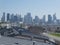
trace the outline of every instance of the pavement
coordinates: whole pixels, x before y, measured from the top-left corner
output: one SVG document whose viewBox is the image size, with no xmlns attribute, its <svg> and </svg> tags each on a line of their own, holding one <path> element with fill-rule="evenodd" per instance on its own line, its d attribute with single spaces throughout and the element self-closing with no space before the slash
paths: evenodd
<svg viewBox="0 0 60 45">
<path fill-rule="evenodd" d="M 59 45 L 60 45 L 60 37 L 53 36 L 48 34 L 49 33 L 43 33 L 43 35 L 47 36 L 52 39 Z"/>
<path fill-rule="evenodd" d="M 49 33 L 44 33 L 42 34 L 50 38 L 51 39 L 55 40 L 60 42 L 60 37 L 53 36 L 48 34 Z"/>
<path fill-rule="evenodd" d="M 0 36 L 0 45 L 54 45 L 52 43 L 48 44 L 48 43 L 39 42 L 32 40 L 33 41 L 30 40 L 20 39 L 12 37 L 10 37 Z"/>
</svg>

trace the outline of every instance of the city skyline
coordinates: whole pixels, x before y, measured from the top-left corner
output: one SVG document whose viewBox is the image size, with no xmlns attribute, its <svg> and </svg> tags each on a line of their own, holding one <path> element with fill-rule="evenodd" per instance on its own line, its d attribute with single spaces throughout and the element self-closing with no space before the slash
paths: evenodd
<svg viewBox="0 0 60 45">
<path fill-rule="evenodd" d="M 46 15 L 42 15 L 42 17 L 40 17 L 36 15 L 34 16 L 34 18 L 32 16 L 31 12 L 28 12 L 24 15 L 24 17 L 21 14 L 8 13 L 4 12 L 2 13 L 2 17 L 1 18 L 2 18 L 4 15 L 7 21 L 7 18 L 9 18 L 10 17 L 10 18 L 14 16 L 18 16 L 19 17 L 19 16 L 21 17 L 24 18 L 27 14 L 30 13 L 31 17 L 32 17 L 32 19 L 35 19 L 36 16 L 40 19 L 44 20 L 43 19 L 45 20 L 48 21 L 48 16 L 50 15 L 52 17 L 52 20 L 53 18 L 55 19 L 55 18 L 58 19 L 56 16 L 56 13 L 53 14 L 53 15 L 49 14 L 47 16 Z M 47 17 L 47 20 L 46 20 L 46 17 Z M 10 15 L 10 16 L 7 15 Z M 11 17 L 10 16 L 11 16 Z M 8 19 L 9 20 L 9 19 Z M 59 20 L 60 20 L 60 19 Z"/>
<path fill-rule="evenodd" d="M 3 13 L 5 13 L 5 17 L 8 18 L 6 17 L 8 13 L 11 17 L 12 16 L 15 15 L 16 17 L 16 15 L 19 16 L 23 17 L 24 19 L 24 17 L 26 14 L 29 13 L 31 13 L 32 19 L 36 18 L 35 17 L 36 16 L 38 16 L 39 18 L 40 19 L 41 19 L 45 16 L 45 20 L 48 21 L 48 15 L 50 15 L 52 16 L 52 19 L 55 15 L 57 19 L 58 19 L 56 15 L 56 13 L 55 13 L 51 15 L 51 14 L 47 14 L 47 15 L 43 14 L 45 15 L 42 15 L 42 17 L 39 17 L 40 16 L 36 15 L 34 17 L 33 17 L 31 12 L 28 12 L 25 14 L 24 15 L 24 16 L 23 15 L 16 13 L 10 13 L 3 12 L 1 18 L 0 16 L 0 21 L 3 15 Z"/>
<path fill-rule="evenodd" d="M 12 22 L 10 23 L 17 22 L 21 22 L 28 25 L 37 24 L 37 25 L 42 24 L 60 24 L 60 19 L 57 19 L 56 14 L 57 13 L 53 14 L 53 16 L 50 15 L 52 14 L 48 14 L 48 20 L 46 22 L 46 16 L 44 14 L 42 18 L 40 18 L 37 16 L 35 16 L 34 20 L 33 17 L 32 18 L 31 13 L 27 13 L 23 18 L 21 15 L 17 14 L 12 14 L 3 12 L 3 15 L 1 19 L 1 22 Z"/>
<path fill-rule="evenodd" d="M 42 18 L 42 15 L 46 15 L 47 16 L 49 14 L 54 15 L 52 14 L 56 13 L 56 16 L 59 20 L 60 18 L 60 8 L 59 3 L 60 5 L 60 0 L 0 0 L 0 17 L 1 17 L 3 12 L 9 13 L 13 13 L 17 14 L 15 13 L 20 14 L 23 16 L 28 12 L 31 12 L 33 19 L 36 15 L 40 17 L 38 18 Z M 46 18 L 47 20 L 47 17 Z"/>
</svg>

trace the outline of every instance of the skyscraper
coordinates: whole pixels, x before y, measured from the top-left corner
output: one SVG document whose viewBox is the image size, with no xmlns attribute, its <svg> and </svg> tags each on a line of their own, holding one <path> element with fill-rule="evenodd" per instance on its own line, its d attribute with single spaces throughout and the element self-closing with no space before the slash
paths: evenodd
<svg viewBox="0 0 60 45">
<path fill-rule="evenodd" d="M 52 17 L 49 13 L 48 18 L 48 23 L 51 24 L 52 22 Z"/>
<path fill-rule="evenodd" d="M 22 19 L 21 15 L 18 15 L 18 21 L 21 22 L 23 21 L 23 17 Z"/>
<path fill-rule="evenodd" d="M 3 15 L 1 19 L 2 22 L 5 22 L 5 12 L 3 12 Z"/>
<path fill-rule="evenodd" d="M 7 13 L 7 21 L 10 21 L 10 13 Z"/>
<path fill-rule="evenodd" d="M 18 22 L 18 18 L 16 14 L 14 17 L 14 22 Z"/>
<path fill-rule="evenodd" d="M 31 13 L 26 13 L 28 14 L 24 16 L 24 23 L 30 25 L 32 24 L 32 20 Z"/>
<path fill-rule="evenodd" d="M 45 23 L 46 21 L 46 16 L 44 14 L 43 17 L 42 22 Z"/>
<path fill-rule="evenodd" d="M 14 22 L 14 14 L 12 14 L 10 20 L 10 22 Z"/>
<path fill-rule="evenodd" d="M 60 24 L 60 19 L 55 20 L 58 22 L 56 22 L 59 26 Z"/>
<path fill-rule="evenodd" d="M 56 20 L 56 14 L 57 13 L 53 14 L 53 21 L 55 24 Z"/>
<path fill-rule="evenodd" d="M 34 21 L 33 19 L 34 24 L 40 25 L 39 24 L 40 20 L 38 16 L 35 16 Z"/>
</svg>

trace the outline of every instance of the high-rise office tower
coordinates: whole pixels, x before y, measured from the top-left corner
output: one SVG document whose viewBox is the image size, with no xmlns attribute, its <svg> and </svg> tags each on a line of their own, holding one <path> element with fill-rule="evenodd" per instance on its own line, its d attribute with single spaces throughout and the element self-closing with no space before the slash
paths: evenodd
<svg viewBox="0 0 60 45">
<path fill-rule="evenodd" d="M 51 24 L 52 22 L 52 17 L 49 13 L 48 18 L 48 23 Z"/>
<path fill-rule="evenodd" d="M 23 21 L 23 17 L 22 19 L 21 15 L 18 15 L 18 21 L 21 22 Z"/>
<path fill-rule="evenodd" d="M 12 14 L 10 20 L 10 22 L 14 22 L 14 14 Z"/>
<path fill-rule="evenodd" d="M 3 12 L 3 15 L 1 19 L 2 22 L 5 22 L 5 12 Z"/>
<path fill-rule="evenodd" d="M 28 14 L 24 16 L 24 23 L 30 25 L 32 24 L 32 20 L 31 13 L 26 13 Z"/>
<path fill-rule="evenodd" d="M 56 20 L 56 14 L 57 13 L 53 14 L 53 21 L 55 24 Z"/>
<path fill-rule="evenodd" d="M 43 17 L 42 22 L 45 23 L 46 21 L 46 16 L 44 14 Z"/>
<path fill-rule="evenodd" d="M 10 13 L 7 13 L 7 21 L 10 21 Z"/>
<path fill-rule="evenodd" d="M 56 22 L 56 24 L 60 25 L 60 19 L 57 19 Z"/>
<path fill-rule="evenodd" d="M 18 22 L 18 18 L 16 14 L 14 17 L 14 22 Z"/>
<path fill-rule="evenodd" d="M 33 21 L 34 24 L 37 25 L 35 24 L 39 25 L 40 20 L 38 16 L 35 16 L 34 20 Z"/>
</svg>

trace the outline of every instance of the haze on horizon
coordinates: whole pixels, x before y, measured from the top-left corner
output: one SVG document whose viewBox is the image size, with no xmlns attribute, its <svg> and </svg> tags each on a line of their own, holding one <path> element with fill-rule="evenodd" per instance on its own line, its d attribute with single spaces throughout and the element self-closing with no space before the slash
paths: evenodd
<svg viewBox="0 0 60 45">
<path fill-rule="evenodd" d="M 60 19 L 60 0 L 0 0 L 0 19 L 3 13 L 4 12 L 9 13 L 13 14 L 11 13 L 17 14 L 15 13 L 20 14 L 23 16 L 27 14 L 27 12 L 30 12 L 33 18 L 37 15 L 37 17 L 38 15 L 41 19 L 43 15 L 46 15 L 47 18 L 48 14 L 54 15 L 52 14 L 56 13 L 57 18 Z"/>
</svg>

